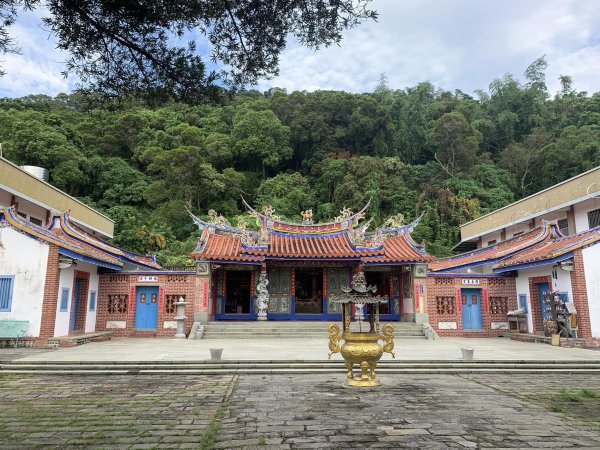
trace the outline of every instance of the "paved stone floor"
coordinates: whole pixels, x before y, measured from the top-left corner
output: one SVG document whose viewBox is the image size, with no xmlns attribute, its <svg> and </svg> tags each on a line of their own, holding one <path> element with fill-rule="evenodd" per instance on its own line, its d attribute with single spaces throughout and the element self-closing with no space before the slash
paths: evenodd
<svg viewBox="0 0 600 450">
<path fill-rule="evenodd" d="M 236 448 L 259 449 L 326 448 L 600 448 L 600 378 L 588 375 L 440 375 L 382 375 L 382 387 L 374 389 L 347 388 L 341 375 L 284 375 L 172 376 L 167 378 L 159 376 L 0 376 L 0 448 L 13 449 L 56 448 Z"/>
<path fill-rule="evenodd" d="M 115 338 L 109 341 L 87 344 L 70 348 L 61 348 L 51 352 L 27 355 L 23 360 L 30 361 L 173 361 L 180 362 L 210 360 L 210 348 L 223 348 L 223 360 L 326 360 L 329 352 L 327 338 L 298 340 L 299 339 L 220 339 L 186 340 L 147 338 Z M 416 339 L 395 339 L 396 361 L 439 360 L 462 360 L 461 347 L 472 347 L 475 351 L 474 356 L 475 360 L 528 360 L 532 361 L 547 360 L 577 360 L 600 361 L 600 351 L 572 348 L 554 347 L 550 345 L 514 341 L 503 338 L 444 338 L 436 340 Z M 384 354 L 382 360 L 392 360 L 390 354 Z M 333 359 L 342 360 L 341 354 L 333 354 Z M 0 358 L 5 350 L 0 349 Z"/>
</svg>

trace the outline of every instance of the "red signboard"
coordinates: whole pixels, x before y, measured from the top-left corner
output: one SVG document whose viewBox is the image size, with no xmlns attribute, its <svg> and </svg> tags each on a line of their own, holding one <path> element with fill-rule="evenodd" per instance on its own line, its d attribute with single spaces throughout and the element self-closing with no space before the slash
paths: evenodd
<svg viewBox="0 0 600 450">
<path fill-rule="evenodd" d="M 202 299 L 201 304 L 201 308 L 202 312 L 204 312 L 208 311 L 208 303 L 209 291 L 208 280 L 203 280 L 201 286 L 201 297 Z"/>
</svg>

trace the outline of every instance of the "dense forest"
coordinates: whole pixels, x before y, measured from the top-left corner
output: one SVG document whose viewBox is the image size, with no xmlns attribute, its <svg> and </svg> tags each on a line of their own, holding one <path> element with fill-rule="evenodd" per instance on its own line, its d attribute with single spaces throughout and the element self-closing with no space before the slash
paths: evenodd
<svg viewBox="0 0 600 450">
<path fill-rule="evenodd" d="M 369 214 L 377 227 L 388 217 L 402 212 L 407 222 L 425 213 L 413 236 L 434 255 L 448 255 L 459 240 L 458 225 L 600 164 L 600 95 L 576 91 L 569 76 L 560 77 L 562 90 L 551 97 L 545 83 L 545 61 L 542 57 L 527 68 L 522 82 L 508 74 L 473 95 L 439 89 L 427 82 L 399 90 L 389 88 L 384 74 L 371 93 L 355 94 L 337 91 L 293 92 L 273 88 L 267 92 L 243 91 L 221 97 L 217 103 L 196 105 L 169 103 L 158 107 L 129 101 L 90 107 L 89 99 L 76 93 L 53 98 L 41 95 L 0 100 L 0 137 L 5 157 L 17 164 L 32 164 L 49 168 L 51 183 L 111 217 L 116 223 L 115 244 L 136 252 L 156 253 L 161 264 L 182 264 L 194 246 L 198 234 L 185 208 L 205 218 L 210 208 L 225 216 L 235 225 L 245 219 L 241 195 L 258 208 L 271 204 L 280 217 L 300 222 L 300 211 L 312 207 L 317 221 L 333 219 L 344 205 L 356 211 L 372 198 Z"/>
</svg>

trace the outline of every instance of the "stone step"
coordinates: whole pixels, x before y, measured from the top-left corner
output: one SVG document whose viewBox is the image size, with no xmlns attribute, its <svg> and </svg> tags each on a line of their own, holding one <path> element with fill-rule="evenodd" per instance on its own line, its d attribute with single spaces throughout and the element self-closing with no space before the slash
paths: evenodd
<svg viewBox="0 0 600 450">
<path fill-rule="evenodd" d="M 85 370 L 80 369 L 68 370 L 29 369 L 10 368 L 0 370 L 1 374 L 65 375 L 70 376 L 79 375 L 200 375 L 252 374 L 256 375 L 279 374 L 344 374 L 346 369 L 342 367 L 320 368 L 272 368 L 268 367 L 246 368 L 206 368 L 182 369 L 161 368 L 157 369 L 119 369 L 101 368 Z M 391 368 L 378 366 L 377 374 L 458 374 L 507 373 L 529 374 L 556 373 L 568 375 L 572 373 L 593 374 L 600 375 L 600 368 L 581 367 L 577 368 L 564 368 L 546 367 L 528 368 L 494 367 L 490 368 L 476 367 L 452 368 L 405 368 L 401 367 Z"/>
</svg>

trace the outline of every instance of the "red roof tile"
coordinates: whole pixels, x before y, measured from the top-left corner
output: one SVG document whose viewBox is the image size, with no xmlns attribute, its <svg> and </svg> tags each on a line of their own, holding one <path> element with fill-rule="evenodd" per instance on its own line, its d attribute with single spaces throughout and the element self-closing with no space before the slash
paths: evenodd
<svg viewBox="0 0 600 450">
<path fill-rule="evenodd" d="M 250 261 L 259 262 L 265 259 L 291 258 L 296 259 L 338 259 L 343 258 L 361 260 L 368 263 L 423 262 L 432 259 L 429 255 L 420 252 L 413 242 L 409 242 L 407 236 L 399 236 L 385 239 L 382 247 L 371 249 L 357 249 L 352 246 L 347 232 L 330 235 L 306 235 L 300 236 L 291 234 L 271 233 L 268 248 L 244 248 L 239 237 L 222 235 L 209 232 L 205 230 L 200 240 L 203 244 L 191 256 L 197 259 L 232 261 Z"/>
<path fill-rule="evenodd" d="M 553 259 L 577 249 L 591 245 L 600 241 L 600 227 L 594 229 L 585 231 L 571 236 L 561 237 L 550 237 L 539 243 L 502 261 L 495 266 L 501 268 L 515 266 L 532 262 Z"/>
<path fill-rule="evenodd" d="M 450 257 L 437 260 L 429 264 L 429 269 L 435 272 L 473 265 L 484 264 L 489 261 L 490 263 L 496 261 L 500 258 L 506 257 L 516 252 L 520 251 L 546 239 L 549 235 L 557 233 L 554 223 L 545 222 L 542 227 L 536 228 L 525 234 L 515 238 L 501 242 L 497 244 L 473 251 Z"/>
</svg>

